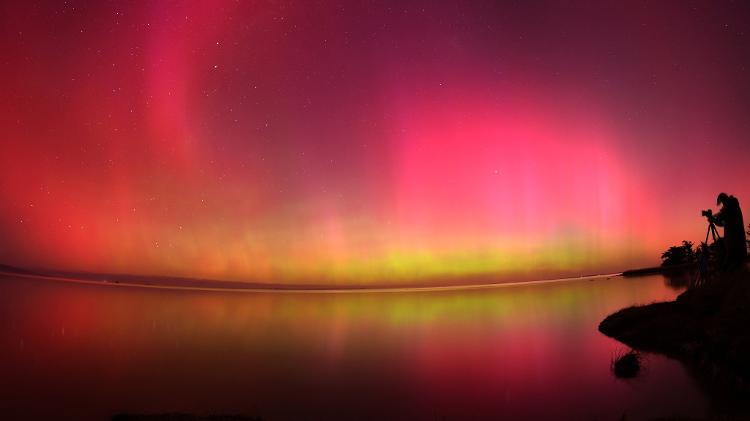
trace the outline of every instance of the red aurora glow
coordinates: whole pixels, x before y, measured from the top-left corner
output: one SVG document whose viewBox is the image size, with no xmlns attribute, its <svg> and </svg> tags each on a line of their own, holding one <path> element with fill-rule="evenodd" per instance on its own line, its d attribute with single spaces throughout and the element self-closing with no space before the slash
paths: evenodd
<svg viewBox="0 0 750 421">
<path fill-rule="evenodd" d="M 277 282 L 418 283 L 437 278 L 507 275 L 513 279 L 613 271 L 657 263 L 660 250 L 683 239 L 699 240 L 705 225 L 699 214 L 724 189 L 748 204 L 749 109 L 747 4 L 603 3 L 583 9 L 551 2 L 534 6 L 400 1 L 388 4 L 186 1 L 117 7 L 109 3 L 4 2 L 0 16 L 2 27 L 0 183 L 0 261 L 11 264 L 65 269 Z"/>
</svg>

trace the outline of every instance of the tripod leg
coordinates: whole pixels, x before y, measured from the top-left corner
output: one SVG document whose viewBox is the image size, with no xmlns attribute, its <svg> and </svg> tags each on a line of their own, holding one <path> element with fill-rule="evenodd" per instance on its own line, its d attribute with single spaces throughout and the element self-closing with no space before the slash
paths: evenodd
<svg viewBox="0 0 750 421">
<path fill-rule="evenodd" d="M 721 238 L 715 225 L 713 223 L 709 225 L 709 229 L 714 242 Z"/>
</svg>

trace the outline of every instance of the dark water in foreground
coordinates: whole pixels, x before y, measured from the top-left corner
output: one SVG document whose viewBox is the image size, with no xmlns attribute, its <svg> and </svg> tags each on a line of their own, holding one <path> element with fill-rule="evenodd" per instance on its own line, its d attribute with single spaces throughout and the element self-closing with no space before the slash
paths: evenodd
<svg viewBox="0 0 750 421">
<path fill-rule="evenodd" d="M 228 413 L 258 416 L 268 419 L 464 419 L 471 418 L 612 420 L 626 414 L 628 420 L 667 416 L 702 416 L 710 410 L 707 400 L 679 362 L 648 354 L 644 375 L 632 381 L 618 381 L 609 372 L 611 356 L 625 347 L 597 332 L 597 325 L 605 315 L 627 305 L 672 299 L 678 294 L 659 275 L 639 278 L 616 278 L 478 290 L 431 292 L 319 294 L 285 293 L 238 293 L 156 290 L 139 288 L 76 284 L 0 276 L 0 419 L 106 419 L 117 413 L 189 412 L 199 414 Z"/>
</svg>

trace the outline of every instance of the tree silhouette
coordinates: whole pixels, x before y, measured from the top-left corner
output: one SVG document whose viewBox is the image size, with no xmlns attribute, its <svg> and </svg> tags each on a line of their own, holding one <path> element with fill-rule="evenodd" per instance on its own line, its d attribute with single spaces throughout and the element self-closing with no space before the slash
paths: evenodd
<svg viewBox="0 0 750 421">
<path fill-rule="evenodd" d="M 693 248 L 693 242 L 685 240 L 683 240 L 682 245 L 669 247 L 661 256 L 663 267 L 690 264 L 694 263 L 696 258 L 695 250 Z"/>
</svg>

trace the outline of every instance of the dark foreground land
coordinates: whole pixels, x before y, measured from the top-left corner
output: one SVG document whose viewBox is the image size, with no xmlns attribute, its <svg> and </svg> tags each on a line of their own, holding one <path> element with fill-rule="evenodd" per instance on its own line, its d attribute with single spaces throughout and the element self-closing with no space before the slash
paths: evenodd
<svg viewBox="0 0 750 421">
<path fill-rule="evenodd" d="M 625 308 L 605 318 L 598 327 L 601 332 L 637 350 L 661 353 L 682 361 L 692 372 L 712 397 L 721 399 L 723 404 L 733 406 L 746 400 L 750 395 L 750 272 L 746 270 L 721 276 L 700 286 L 689 288 L 674 301 Z"/>
<path fill-rule="evenodd" d="M 112 417 L 112 421 L 199 421 L 261 421 L 261 418 L 250 417 L 239 415 L 211 415 L 203 416 L 180 413 L 167 413 L 163 414 L 119 414 Z"/>
</svg>

